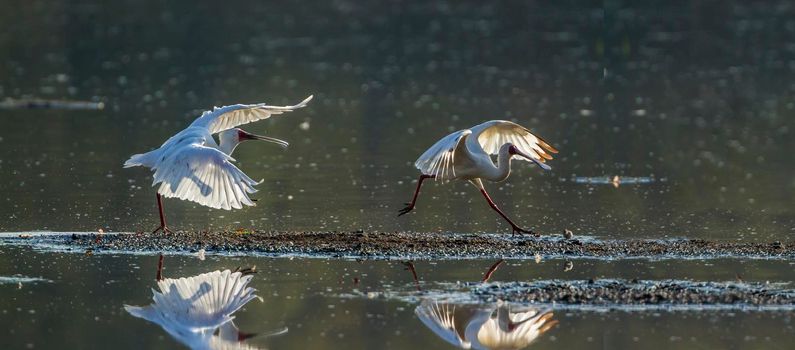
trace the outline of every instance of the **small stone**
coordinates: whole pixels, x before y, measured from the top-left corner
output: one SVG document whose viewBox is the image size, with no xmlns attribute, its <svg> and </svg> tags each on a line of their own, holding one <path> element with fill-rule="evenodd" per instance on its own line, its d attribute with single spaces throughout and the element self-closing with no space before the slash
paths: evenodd
<svg viewBox="0 0 795 350">
<path fill-rule="evenodd" d="M 571 230 L 567 229 L 565 229 L 563 233 L 563 237 L 566 239 L 572 239 L 573 237 L 573 232 Z"/>
</svg>

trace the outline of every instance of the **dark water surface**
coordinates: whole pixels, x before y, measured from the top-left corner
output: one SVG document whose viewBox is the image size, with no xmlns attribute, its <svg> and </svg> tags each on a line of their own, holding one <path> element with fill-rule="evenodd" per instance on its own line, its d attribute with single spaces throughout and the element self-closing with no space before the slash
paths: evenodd
<svg viewBox="0 0 795 350">
<path fill-rule="evenodd" d="M 11 0 L 0 3 L 0 100 L 65 100 L 101 103 L 102 109 L 16 108 L 13 102 L 0 109 L 0 231 L 133 231 L 153 229 L 157 222 L 151 176 L 144 168 L 121 169 L 130 154 L 151 150 L 214 105 L 262 102 L 288 105 L 314 93 L 310 107 L 243 128 L 291 142 L 286 152 L 270 145 L 243 144 L 235 155 L 239 167 L 254 179 L 262 179 L 257 206 L 228 213 L 173 199 L 165 202 L 170 225 L 178 229 L 377 230 L 508 232 L 508 228 L 469 184 L 427 185 L 415 213 L 398 218 L 394 215 L 411 196 L 417 174 L 411 163 L 442 135 L 492 119 L 513 119 L 561 149 L 549 172 L 518 163 L 507 182 L 487 185 L 493 197 L 515 221 L 543 232 L 558 233 L 565 229 L 599 238 L 674 237 L 790 242 L 795 234 L 795 6 L 786 1 L 756 2 L 568 2 L 552 6 L 540 2 L 418 1 L 358 2 L 29 1 Z M 399 262 L 364 262 L 312 259 L 167 257 L 167 276 L 179 277 L 255 263 L 261 271 L 253 283 L 265 302 L 253 301 L 236 315 L 240 329 L 254 332 L 288 326 L 287 335 L 253 341 L 254 345 L 275 348 L 405 349 L 442 348 L 445 344 L 415 318 L 411 278 Z M 121 305 L 150 303 L 156 257 L 47 253 L 5 246 L 0 247 L 0 276 L 40 277 L 49 280 L 0 283 L 0 348 L 174 348 L 177 343 L 157 326 L 124 313 Z M 788 348 L 795 340 L 791 312 L 728 311 L 566 312 L 556 311 L 557 326 L 539 337 L 534 348 Z M 574 270 L 563 273 L 560 259 L 547 262 L 513 262 L 496 272 L 495 280 L 623 278 L 731 281 L 739 274 L 749 281 L 789 282 L 795 277 L 789 261 L 576 261 Z M 477 280 L 492 261 L 417 262 L 421 279 L 429 283 Z M 367 293 L 394 293 L 408 297 L 367 299 Z M 614 176 L 640 180 L 613 186 Z"/>
<path fill-rule="evenodd" d="M 163 276 L 173 278 L 190 276 L 213 270 L 255 265 L 259 271 L 251 284 L 264 301 L 254 300 L 235 314 L 235 323 L 244 332 L 261 332 L 282 327 L 288 327 L 288 334 L 249 341 L 249 345 L 279 349 L 410 349 L 445 348 L 445 343 L 421 323 L 414 313 L 421 300 L 433 295 L 416 292 L 411 275 L 400 262 L 374 261 L 359 262 L 333 259 L 284 259 L 208 256 L 203 262 L 192 256 L 165 256 Z M 158 257 L 149 255 L 98 255 L 39 253 L 26 247 L 0 247 L 4 261 L 0 275 L 19 274 L 51 281 L 1 284 L 0 325 L 6 336 L 0 338 L 1 348 L 104 348 L 111 345 L 116 349 L 175 348 L 179 344 L 156 325 L 131 316 L 122 309 L 122 305 L 145 305 L 150 304 Z M 765 312 L 739 309 L 702 311 L 655 310 L 644 312 L 555 310 L 553 318 L 559 324 L 536 339 L 531 347 L 535 349 L 568 348 L 634 348 L 655 349 L 678 348 L 786 348 L 795 341 L 791 311 Z M 745 273 L 747 281 L 786 281 L 794 278 L 789 262 L 687 261 L 634 261 L 604 262 L 592 260 L 577 261 L 573 270 L 561 274 L 561 260 L 550 260 L 537 264 L 532 261 L 509 261 L 493 274 L 491 282 L 553 278 L 570 278 L 574 279 L 612 277 L 653 279 L 662 278 L 733 281 L 736 272 Z M 415 262 L 422 288 L 432 289 L 434 284 L 478 281 L 494 261 L 469 260 L 442 262 Z M 459 310 L 478 307 L 459 305 Z M 541 310 L 551 307 L 535 305 Z"/>
<path fill-rule="evenodd" d="M 232 212 L 211 210 L 184 201 L 165 201 L 174 228 L 215 229 L 246 227 L 307 230 L 322 229 L 435 230 L 459 232 L 501 232 L 507 229 L 472 187 L 463 183 L 428 186 L 414 214 L 397 219 L 395 214 L 410 197 L 417 174 L 411 163 L 443 134 L 491 119 L 512 119 L 530 128 L 561 150 L 550 173 L 519 163 L 508 182 L 488 185 L 496 201 L 519 222 L 542 231 L 558 233 L 565 228 L 601 237 L 649 237 L 676 236 L 768 240 L 795 235 L 793 138 L 795 103 L 795 9 L 786 2 L 748 5 L 743 2 L 693 4 L 662 2 L 637 6 L 615 1 L 548 6 L 528 1 L 506 2 L 498 6 L 476 2 L 390 2 L 386 4 L 348 2 L 196 4 L 192 2 L 76 2 L 10 1 L 0 5 L 0 98 L 40 98 L 103 101 L 104 110 L 0 110 L 0 231 L 39 229 L 131 231 L 149 229 L 156 223 L 154 193 L 147 170 L 120 168 L 129 155 L 155 148 L 208 107 L 243 102 L 295 103 L 311 93 L 317 96 L 307 109 L 244 127 L 291 141 L 288 151 L 264 144 L 244 144 L 237 152 L 238 165 L 254 179 L 263 179 L 256 207 Z M 653 183 L 619 186 L 576 183 L 575 177 L 616 176 L 655 178 Z"/>
</svg>

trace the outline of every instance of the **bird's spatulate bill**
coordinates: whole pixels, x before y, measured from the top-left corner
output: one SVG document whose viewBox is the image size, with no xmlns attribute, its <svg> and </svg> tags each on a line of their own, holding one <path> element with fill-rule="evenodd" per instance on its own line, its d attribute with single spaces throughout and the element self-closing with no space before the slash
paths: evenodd
<svg viewBox="0 0 795 350">
<path fill-rule="evenodd" d="M 543 162 L 543 158 L 541 158 L 541 160 L 531 157 L 531 156 L 515 147 L 512 147 L 510 153 L 513 154 L 520 156 L 532 161 L 540 167 L 545 170 L 551 170 L 551 167 Z"/>
<path fill-rule="evenodd" d="M 239 137 L 241 141 L 246 140 L 256 140 L 270 142 L 276 144 L 285 149 L 289 146 L 288 142 L 279 139 L 255 134 L 240 130 L 239 133 L 240 133 Z"/>
</svg>

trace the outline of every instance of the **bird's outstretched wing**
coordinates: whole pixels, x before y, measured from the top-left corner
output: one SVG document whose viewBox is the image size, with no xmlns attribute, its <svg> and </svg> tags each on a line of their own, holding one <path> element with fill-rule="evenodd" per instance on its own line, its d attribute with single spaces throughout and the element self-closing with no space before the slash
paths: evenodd
<svg viewBox="0 0 795 350">
<path fill-rule="evenodd" d="M 529 155 L 542 167 L 546 169 L 549 167 L 542 163 L 553 158 L 551 154 L 558 153 L 558 151 L 542 139 L 533 134 L 526 128 L 518 124 L 509 121 L 499 120 L 493 120 L 481 124 L 471 128 L 473 135 L 486 153 L 491 154 L 497 154 L 501 146 L 509 142 L 525 153 Z M 531 161 L 523 157 L 516 157 L 516 159 Z"/>
<path fill-rule="evenodd" d="M 161 183 L 158 192 L 166 197 L 175 197 L 185 200 L 189 200 L 211 208 L 230 210 L 231 208 L 240 209 L 243 205 L 254 206 L 248 195 L 257 191 L 253 186 L 258 184 L 230 162 L 235 160 L 217 149 L 193 143 L 184 146 L 177 149 L 156 165 L 153 184 Z"/>
<path fill-rule="evenodd" d="M 455 328 L 454 311 L 448 304 L 440 304 L 432 300 L 424 300 L 421 304 L 415 308 L 415 313 L 420 320 L 431 330 L 438 336 L 447 342 L 455 346 L 466 349 L 470 348 L 470 343 L 461 337 Z"/>
<path fill-rule="evenodd" d="M 433 145 L 416 160 L 415 167 L 421 171 L 424 175 L 435 175 L 435 179 L 440 180 L 447 180 L 455 178 L 454 161 L 457 152 L 464 151 L 460 148 L 465 147 L 465 140 L 473 132 L 468 129 L 463 129 L 446 136 Z"/>
<path fill-rule="evenodd" d="M 551 311 L 547 310 L 531 310 L 524 312 L 511 312 L 505 307 L 501 307 L 497 309 L 498 317 L 488 319 L 481 327 L 477 334 L 478 347 L 489 348 L 505 348 L 518 349 L 525 348 L 542 334 L 557 324 L 557 320 L 552 320 L 553 315 Z"/>
<path fill-rule="evenodd" d="M 213 134 L 236 127 L 241 125 L 268 118 L 273 115 L 291 111 L 304 107 L 312 100 L 313 96 L 309 95 L 304 101 L 292 106 L 270 106 L 264 103 L 258 104 L 239 104 L 221 107 L 217 107 L 210 111 L 205 112 L 190 125 L 205 127 Z"/>
<path fill-rule="evenodd" d="M 125 306 L 126 310 L 136 317 L 140 317 L 159 324 L 165 328 L 172 330 L 187 330 L 193 332 L 197 332 L 205 330 L 214 330 L 233 319 L 232 314 L 255 297 L 254 289 L 247 286 L 253 276 L 226 270 L 212 272 L 186 278 L 172 279 L 167 278 L 158 282 L 159 292 L 153 290 L 153 304 L 143 307 Z"/>
</svg>

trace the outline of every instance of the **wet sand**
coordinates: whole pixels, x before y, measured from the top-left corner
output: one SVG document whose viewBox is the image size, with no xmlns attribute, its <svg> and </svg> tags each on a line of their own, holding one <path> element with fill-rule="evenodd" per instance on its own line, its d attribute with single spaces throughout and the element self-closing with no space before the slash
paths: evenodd
<svg viewBox="0 0 795 350">
<path fill-rule="evenodd" d="M 718 258 L 726 257 L 787 259 L 795 257 L 795 242 L 767 242 L 757 243 L 701 240 L 697 239 L 653 240 L 602 240 L 585 237 L 565 239 L 559 236 L 536 238 L 525 236 L 474 234 L 391 232 L 240 232 L 181 232 L 166 235 L 156 234 L 55 235 L 47 238 L 52 243 L 81 249 L 150 252 L 196 252 L 202 248 L 208 253 L 250 253 L 279 255 L 288 254 L 312 255 L 331 257 L 377 258 L 451 259 L 462 258 L 529 258 L 538 254 L 544 257 L 581 258 Z"/>
<path fill-rule="evenodd" d="M 668 280 L 654 281 L 619 280 L 606 280 L 548 281 L 481 284 L 473 287 L 470 292 L 472 297 L 479 302 L 494 302 L 498 300 L 523 303 L 552 303 L 568 305 L 582 305 L 605 306 L 616 305 L 641 307 L 650 305 L 677 306 L 703 305 L 714 306 L 772 306 L 795 307 L 795 292 L 780 285 L 761 283 L 751 283 L 699 282 Z"/>
</svg>

